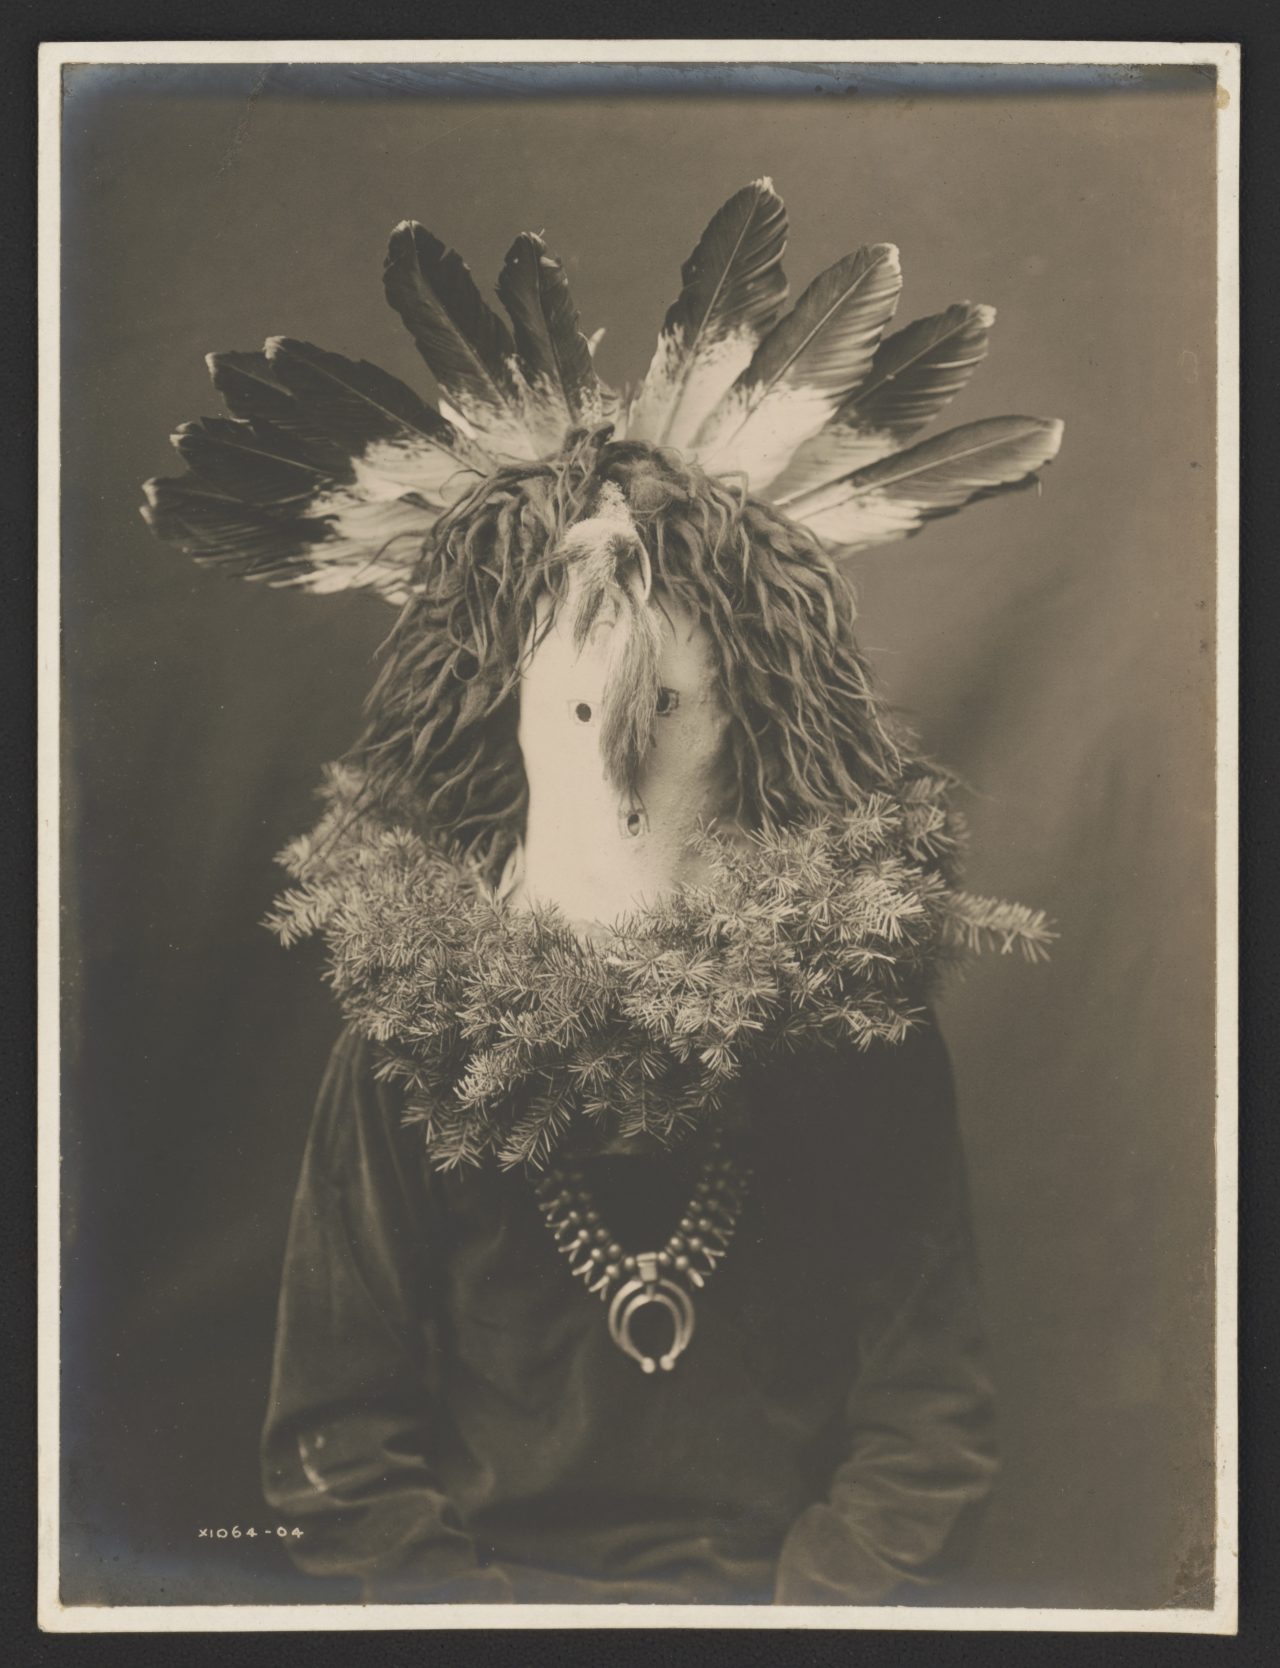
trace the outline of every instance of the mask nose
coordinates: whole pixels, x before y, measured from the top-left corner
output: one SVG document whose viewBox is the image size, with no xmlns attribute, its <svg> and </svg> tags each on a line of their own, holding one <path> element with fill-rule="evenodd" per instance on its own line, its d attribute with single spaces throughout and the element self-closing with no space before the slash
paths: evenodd
<svg viewBox="0 0 1280 1668">
<path fill-rule="evenodd" d="M 619 489 L 608 482 L 591 517 L 569 528 L 560 550 L 569 565 L 569 607 L 574 647 L 581 655 L 602 626 L 607 633 L 607 671 L 601 699 L 600 748 L 607 779 L 624 795 L 634 795 L 642 762 L 650 746 L 660 691 L 658 670 L 663 641 L 661 618 L 652 597 L 653 576 L 650 558 Z"/>
</svg>

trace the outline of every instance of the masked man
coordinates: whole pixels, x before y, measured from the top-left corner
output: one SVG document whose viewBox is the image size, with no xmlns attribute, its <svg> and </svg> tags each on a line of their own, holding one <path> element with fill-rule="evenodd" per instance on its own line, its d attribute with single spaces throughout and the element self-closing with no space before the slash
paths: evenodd
<svg viewBox="0 0 1280 1668">
<path fill-rule="evenodd" d="M 488 309 L 457 256 L 413 223 L 392 235 L 386 287 L 440 386 L 438 409 L 380 371 L 287 339 L 211 362 L 232 414 L 178 432 L 190 477 L 149 485 L 150 520 L 193 553 L 270 581 L 327 590 L 368 583 L 401 606 L 359 743 L 328 779 L 324 820 L 285 855 L 295 879 L 272 920 L 284 941 L 319 932 L 347 1023 L 324 1080 L 292 1213 L 263 1456 L 267 1498 L 302 1529 L 294 1556 L 313 1573 L 356 1577 L 370 1601 L 880 1604 L 923 1592 L 956 1558 L 996 1469 L 963 1170 L 947 1057 L 928 1006 L 940 970 L 983 942 L 1039 954 L 1049 934 L 1041 916 L 958 890 L 961 831 L 945 774 L 922 761 L 882 708 L 854 640 L 852 600 L 831 554 L 904 535 L 978 497 L 1023 484 L 1057 452 L 1061 425 L 1029 418 L 988 419 L 906 446 L 981 361 L 993 314 L 965 303 L 885 337 L 901 284 L 895 249 L 877 244 L 835 263 L 783 314 L 783 205 L 763 180 L 722 207 L 689 260 L 647 376 L 626 402 L 599 383 L 559 266 L 533 236 L 516 240 L 497 286 L 513 328 Z"/>
</svg>

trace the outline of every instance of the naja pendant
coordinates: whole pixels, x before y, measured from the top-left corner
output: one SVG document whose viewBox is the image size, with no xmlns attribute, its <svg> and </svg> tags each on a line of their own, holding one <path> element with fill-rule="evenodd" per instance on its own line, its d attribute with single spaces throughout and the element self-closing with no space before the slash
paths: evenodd
<svg viewBox="0 0 1280 1668">
<path fill-rule="evenodd" d="M 651 1374 L 657 1370 L 670 1371 L 689 1343 L 695 1327 L 695 1314 L 691 1297 L 683 1286 L 659 1274 L 658 1253 L 648 1252 L 637 1256 L 638 1277 L 621 1286 L 614 1295 L 609 1310 L 609 1332 L 615 1344 L 639 1363 L 643 1371 Z M 674 1323 L 671 1347 L 659 1357 L 649 1356 L 639 1349 L 631 1334 L 631 1320 L 642 1309 L 655 1304 L 668 1310 Z"/>
<path fill-rule="evenodd" d="M 540 1209 L 562 1255 L 568 1259 L 573 1275 L 583 1280 L 589 1291 L 608 1303 L 608 1331 L 615 1346 L 638 1363 L 644 1373 L 670 1372 L 689 1344 L 695 1329 L 693 1290 L 702 1288 L 729 1248 L 743 1204 L 749 1171 L 722 1153 L 720 1138 L 714 1138 L 692 1197 L 677 1227 L 661 1250 L 630 1253 L 614 1239 L 596 1207 L 579 1168 L 550 1167 L 535 1186 Z M 642 1310 L 654 1307 L 666 1310 L 672 1325 L 670 1346 L 661 1355 L 648 1355 L 635 1340 L 632 1323 Z"/>
</svg>

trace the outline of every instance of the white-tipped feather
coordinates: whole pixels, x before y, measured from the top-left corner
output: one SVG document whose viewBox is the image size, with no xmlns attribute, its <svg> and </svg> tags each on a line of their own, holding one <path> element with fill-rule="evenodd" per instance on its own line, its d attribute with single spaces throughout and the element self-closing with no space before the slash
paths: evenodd
<svg viewBox="0 0 1280 1668">
<path fill-rule="evenodd" d="M 764 338 L 749 364 L 698 430 L 695 445 L 704 466 L 713 473 L 745 473 L 752 491 L 761 492 L 783 468 L 802 442 L 822 426 L 866 376 L 884 329 L 895 310 L 902 283 L 897 249 L 891 243 L 866 247 L 834 264 L 810 285 L 791 312 Z"/>
<path fill-rule="evenodd" d="M 549 253 L 541 237 L 525 232 L 510 246 L 498 282 L 498 293 L 512 321 L 516 354 L 510 365 L 511 382 L 519 389 L 525 423 L 537 453 L 557 451 L 570 426 L 594 427 L 603 419 L 604 396 L 561 262 Z"/>
<path fill-rule="evenodd" d="M 632 403 L 628 419 L 628 436 L 664 445 L 687 447 L 706 415 L 750 362 L 760 339 L 774 321 L 787 293 L 781 265 L 787 230 L 785 210 L 769 179 L 761 179 L 735 194 L 714 216 L 682 270 L 683 289 L 667 313 L 652 363 Z"/>
<path fill-rule="evenodd" d="M 474 485 L 495 467 L 493 459 L 400 381 L 366 362 L 357 362 L 287 337 L 272 337 L 265 343 L 265 356 L 272 373 L 328 435 L 341 442 L 353 464 L 365 472 L 364 496 L 391 498 L 410 490 L 441 506 L 457 495 L 457 485 Z"/>
<path fill-rule="evenodd" d="M 483 478 L 473 470 L 435 450 L 387 442 L 374 442 L 353 464 L 356 489 L 365 500 L 390 501 L 410 492 L 441 508 L 448 507 Z"/>
<path fill-rule="evenodd" d="M 802 444 L 769 489 L 771 501 L 784 508 L 800 494 L 870 465 L 900 448 L 957 394 L 987 354 L 989 334 L 995 319 L 995 308 L 963 302 L 950 307 L 946 312 L 916 321 L 881 342 L 873 358 L 864 382 L 846 398 L 828 424 Z"/>
<path fill-rule="evenodd" d="M 515 345 L 506 326 L 482 299 L 466 264 L 459 255 L 416 222 L 403 221 L 392 232 L 384 268 L 384 285 L 388 301 L 400 316 L 439 386 L 441 402 L 466 415 L 468 430 L 501 456 L 526 460 L 539 456 L 541 447 L 526 425 L 520 386 L 512 373 L 517 361 Z"/>
<path fill-rule="evenodd" d="M 364 502 L 336 499 L 327 507 L 318 504 L 316 512 L 331 517 L 327 538 L 314 549 L 315 569 L 294 581 L 316 594 L 331 594 L 351 588 L 373 589 L 394 605 L 402 604 L 410 594 L 409 578 L 435 518 L 412 500 L 401 499 Z"/>
<path fill-rule="evenodd" d="M 327 594 L 356 587 L 374 590 L 394 605 L 404 601 L 424 539 L 434 524 L 435 512 L 416 498 L 365 500 L 356 484 L 338 485 L 300 505 L 263 505 L 211 490 L 196 475 L 177 480 L 161 479 L 146 482 L 144 516 L 157 536 L 177 544 L 198 561 L 274 587 L 294 587 Z"/>
<path fill-rule="evenodd" d="M 1022 417 L 987 419 L 954 429 L 796 498 L 786 512 L 832 546 L 848 550 L 910 536 L 929 520 L 947 515 L 978 499 L 1031 484 L 1038 470 L 1057 456 L 1064 428 L 1061 421 Z"/>
</svg>

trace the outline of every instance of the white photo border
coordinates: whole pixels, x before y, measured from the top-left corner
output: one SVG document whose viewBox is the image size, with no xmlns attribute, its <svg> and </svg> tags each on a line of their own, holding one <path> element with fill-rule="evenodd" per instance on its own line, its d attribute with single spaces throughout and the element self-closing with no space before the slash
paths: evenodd
<svg viewBox="0 0 1280 1668">
<path fill-rule="evenodd" d="M 1013 40 L 369 40 L 43 43 L 39 52 L 38 860 L 38 1624 L 44 1631 L 69 1633 L 682 1627 L 1235 1634 L 1238 1604 L 1237 1259 L 1238 880 L 1239 256 L 1240 47 L 1232 43 Z M 785 1607 L 699 1605 L 293 1605 L 63 1606 L 59 1598 L 59 378 L 60 145 L 61 75 L 68 65 L 179 65 L 213 63 L 645 64 L 1212 66 L 1217 71 L 1216 1541 L 1213 1609 L 1090 1610 L 1073 1608 Z"/>
</svg>

